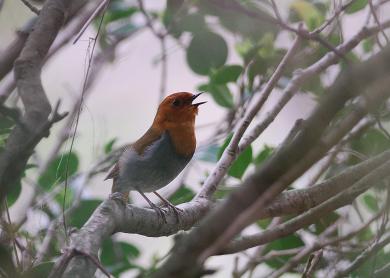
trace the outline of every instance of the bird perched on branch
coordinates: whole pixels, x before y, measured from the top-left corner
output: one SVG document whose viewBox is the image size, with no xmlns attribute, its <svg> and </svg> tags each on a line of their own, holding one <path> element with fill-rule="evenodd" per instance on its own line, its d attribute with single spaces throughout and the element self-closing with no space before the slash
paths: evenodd
<svg viewBox="0 0 390 278">
<path fill-rule="evenodd" d="M 163 100 L 159 106 L 152 125 L 141 138 L 124 150 L 117 162 L 105 179 L 113 179 L 111 199 L 119 199 L 127 204 L 130 190 L 137 190 L 153 209 L 165 220 L 164 211 L 148 199 L 144 193 L 149 192 L 153 192 L 167 206 L 173 209 L 177 216 L 179 209 L 172 204 L 155 191 L 165 186 L 170 182 L 181 172 L 191 159 L 194 153 L 196 146 L 196 140 L 194 126 L 195 122 L 195 118 L 198 112 L 198 106 L 206 102 L 192 103 L 201 93 L 195 95 L 187 92 L 178 92 L 168 96 Z"/>
</svg>

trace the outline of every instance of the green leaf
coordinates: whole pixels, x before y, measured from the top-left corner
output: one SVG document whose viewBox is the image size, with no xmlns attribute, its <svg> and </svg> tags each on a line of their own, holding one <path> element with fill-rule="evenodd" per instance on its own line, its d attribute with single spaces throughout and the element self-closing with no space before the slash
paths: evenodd
<svg viewBox="0 0 390 278">
<path fill-rule="evenodd" d="M 321 234 L 324 231 L 332 224 L 338 219 L 339 219 L 340 215 L 339 214 L 335 212 L 332 212 L 322 217 L 309 228 L 313 227 L 315 229 L 311 230 L 311 231 L 317 235 Z"/>
<path fill-rule="evenodd" d="M 252 161 L 252 148 L 253 147 L 249 146 L 242 152 L 240 154 L 233 163 L 229 169 L 228 174 L 233 177 L 240 179 L 241 179 L 246 170 L 251 163 Z M 232 134 L 231 136 L 230 134 L 221 147 L 219 153 L 219 158 L 220 158 L 230 142 L 232 138 Z"/>
<path fill-rule="evenodd" d="M 101 200 L 91 199 L 88 200 L 82 200 L 79 206 L 73 211 L 72 216 L 71 216 L 69 221 L 69 225 L 80 229 L 89 218 L 97 207 L 101 204 Z"/>
<path fill-rule="evenodd" d="M 197 150 L 194 156 L 195 159 L 207 162 L 211 162 L 214 163 L 218 161 L 218 157 L 217 156 L 219 148 L 220 147 L 216 144 L 210 144 L 212 145 L 204 146 L 200 146 Z"/>
<path fill-rule="evenodd" d="M 135 259 L 139 257 L 140 253 L 139 249 L 134 245 L 130 244 L 126 242 L 119 241 L 115 241 L 110 238 L 105 240 L 102 245 L 102 251 L 100 255 L 100 259 L 103 264 L 107 266 L 114 264 L 119 260 L 124 260 L 122 259 L 130 260 Z"/>
<path fill-rule="evenodd" d="M 317 27 L 319 27 L 324 20 L 324 18 L 320 11 L 318 10 L 316 6 L 309 2 L 304 0 L 294 0 L 290 6 L 290 19 L 295 20 L 293 19 L 295 15 L 300 19 L 304 21 L 309 30 L 313 30 Z"/>
<path fill-rule="evenodd" d="M 371 211 L 376 213 L 377 212 L 379 211 L 379 208 L 377 200 L 374 196 L 369 193 L 366 193 L 363 197 L 364 202 L 367 208 L 371 210 Z"/>
<path fill-rule="evenodd" d="M 354 0 L 352 4 L 348 6 L 348 8 L 344 11 L 348 14 L 351 14 L 359 11 L 363 9 L 368 4 L 368 0 Z"/>
<path fill-rule="evenodd" d="M 50 272 L 53 266 L 54 266 L 54 262 L 44 262 L 35 266 L 22 274 L 22 277 L 25 278 L 34 278 L 49 277 Z"/>
<path fill-rule="evenodd" d="M 11 188 L 7 195 L 7 203 L 10 208 L 15 202 L 16 202 L 20 195 L 22 188 L 21 182 L 22 181 L 18 180 L 9 188 Z M 21 178 L 24 178 L 26 175 L 26 171 L 32 168 L 36 168 L 38 166 L 34 164 L 27 164 L 21 176 Z"/>
<path fill-rule="evenodd" d="M 107 13 L 106 14 L 104 19 L 106 23 L 115 21 L 121 19 L 128 19 L 140 10 L 138 8 L 134 6 L 129 6 L 123 2 L 121 1 L 119 2 L 115 2 L 111 4 L 109 9 Z"/>
<path fill-rule="evenodd" d="M 366 228 L 359 232 L 357 236 L 358 240 L 362 242 L 365 241 L 369 241 L 374 237 L 374 233 L 372 231 L 370 227 L 366 227 Z"/>
<path fill-rule="evenodd" d="M 388 278 L 389 276 L 390 271 L 386 271 L 381 275 L 373 275 L 373 271 L 379 269 L 383 268 L 384 266 L 389 264 L 390 260 L 390 252 L 384 252 L 385 248 L 381 250 L 362 264 L 362 265 L 353 272 L 351 273 L 349 277 L 355 278 L 364 278 L 368 277 L 383 278 Z"/>
<path fill-rule="evenodd" d="M 265 229 L 267 228 L 272 221 L 271 218 L 267 218 L 265 219 L 261 219 L 257 221 L 256 222 L 256 223 L 260 228 Z"/>
<path fill-rule="evenodd" d="M 366 38 L 368 39 L 364 39 L 362 43 L 362 46 L 365 53 L 368 53 L 372 51 L 374 47 L 375 43 L 374 39 L 372 38 Z"/>
<path fill-rule="evenodd" d="M 227 58 L 228 52 L 228 48 L 226 43 L 224 39 L 219 35 L 215 33 L 211 32 L 202 32 L 194 35 L 191 41 L 187 50 L 187 62 L 191 69 L 196 73 L 202 75 L 208 75 L 211 70 L 217 68 L 221 67 L 225 62 Z"/>
<path fill-rule="evenodd" d="M 351 145 L 352 149 L 367 156 L 373 156 L 379 154 L 384 151 L 390 149 L 390 142 L 384 134 L 379 130 L 375 128 L 370 128 L 359 138 L 353 141 L 352 141 Z M 357 163 L 361 160 L 355 157 L 351 157 L 351 163 Z"/>
<path fill-rule="evenodd" d="M 229 175 L 239 179 L 241 179 L 252 160 L 252 148 L 253 147 L 249 146 L 241 153 L 233 164 L 228 172 Z"/>
<path fill-rule="evenodd" d="M 253 161 L 256 166 L 260 166 L 264 161 L 270 157 L 274 150 L 274 148 L 267 145 L 264 145 L 264 146 L 260 153 L 255 157 Z"/>
<path fill-rule="evenodd" d="M 117 138 L 114 138 L 112 139 L 105 144 L 104 148 L 104 152 L 105 154 L 109 154 L 112 151 L 113 147 L 117 140 Z"/>
<path fill-rule="evenodd" d="M 218 188 L 214 194 L 213 195 L 214 198 L 219 199 L 223 199 L 228 195 L 234 190 L 234 188 L 228 187 L 218 187 Z"/>
<path fill-rule="evenodd" d="M 7 195 L 7 201 L 8 207 L 11 207 L 16 201 L 19 197 L 21 192 L 21 185 L 20 181 L 17 181 L 11 188 Z"/>
<path fill-rule="evenodd" d="M 0 246 L 0 269 L 4 271 L 8 276 L 6 277 L 18 277 L 16 269 L 14 264 L 13 261 L 11 253 L 12 251 L 8 248 L 4 247 L 6 246 L 2 244 Z"/>
<path fill-rule="evenodd" d="M 109 34 L 118 37 L 124 37 L 128 36 L 137 29 L 138 29 L 138 27 L 132 23 L 125 23 L 118 26 L 115 27 L 117 28 L 110 29 Z"/>
<path fill-rule="evenodd" d="M 66 208 L 70 207 L 72 205 L 74 198 L 74 192 L 72 188 L 68 187 L 66 191 L 65 206 L 63 204 L 65 192 L 65 187 L 64 187 L 59 190 L 59 191 L 55 196 L 54 198 L 58 204 L 62 207 L 63 206 Z"/>
<path fill-rule="evenodd" d="M 191 201 L 195 194 L 191 189 L 185 186 L 181 186 L 169 199 L 169 200 L 172 204 L 176 205 L 187 202 Z"/>
<path fill-rule="evenodd" d="M 212 1 L 196 1 L 200 9 L 200 12 L 207 14 L 211 14 L 219 19 L 221 25 L 231 32 L 235 34 L 240 37 L 255 39 L 259 38 L 266 32 L 272 32 L 276 33 L 277 29 L 277 25 L 268 23 L 267 20 L 259 20 L 259 18 L 269 18 L 270 15 L 266 9 L 261 7 L 261 5 L 257 5 L 257 3 L 253 1 L 234 1 L 234 6 L 238 7 L 237 10 L 239 10 L 241 5 L 245 9 L 250 10 L 258 16 L 256 17 L 245 16 L 241 13 L 236 11 L 236 9 L 223 9 L 212 3 Z M 228 2 L 232 2 L 231 0 Z"/>
<path fill-rule="evenodd" d="M 119 241 L 115 241 L 110 238 L 103 241 L 102 247 L 100 255 L 100 260 L 109 272 L 116 277 L 121 273 L 133 268 L 136 267 L 131 261 L 139 257 L 140 253 L 139 249 L 135 246 L 126 242 Z"/>
<path fill-rule="evenodd" d="M 176 28 L 180 30 L 180 32 L 185 32 L 183 31 L 192 32 L 193 34 L 198 33 L 205 32 L 207 27 L 205 23 L 204 16 L 198 13 L 192 13 L 194 14 L 189 14 L 181 18 L 178 22 L 174 24 Z"/>
<path fill-rule="evenodd" d="M 273 241 L 266 246 L 265 251 L 268 252 L 272 250 L 285 250 L 299 247 L 304 246 L 304 242 L 296 235 L 292 234 L 292 235 L 287 236 L 278 240 Z M 292 256 L 281 256 L 271 260 L 266 261 L 266 264 L 272 268 L 277 269 L 278 269 L 284 265 Z"/>
<path fill-rule="evenodd" d="M 225 85 L 208 84 L 207 86 L 207 90 L 204 90 L 210 93 L 216 103 L 223 107 L 229 108 L 233 108 L 234 104 L 233 97 L 228 87 Z"/>
<path fill-rule="evenodd" d="M 231 82 L 236 82 L 243 70 L 243 67 L 239 65 L 226 65 L 221 67 L 211 74 L 211 82 L 209 83 L 218 84 L 225 84 Z"/>
<path fill-rule="evenodd" d="M 60 155 L 51 163 L 46 171 L 39 177 L 38 182 L 39 185 L 46 190 L 48 190 L 55 184 L 64 181 L 67 177 L 69 178 L 77 172 L 79 164 L 79 160 L 77 155 L 73 152 L 69 154 Z M 68 169 L 68 174 L 66 173 Z"/>
<path fill-rule="evenodd" d="M 172 27 L 171 25 L 174 21 L 176 18 L 177 13 L 178 13 L 181 8 L 184 1 L 185 0 L 168 0 L 170 1 L 166 1 L 166 7 L 162 17 L 162 21 L 164 25 L 172 31 Z"/>
</svg>

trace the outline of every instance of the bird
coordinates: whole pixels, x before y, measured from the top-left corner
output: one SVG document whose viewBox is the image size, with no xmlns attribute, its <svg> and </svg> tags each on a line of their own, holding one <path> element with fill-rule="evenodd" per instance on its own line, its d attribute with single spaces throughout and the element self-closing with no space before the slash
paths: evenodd
<svg viewBox="0 0 390 278">
<path fill-rule="evenodd" d="M 167 207 L 173 209 L 178 219 L 180 209 L 176 207 L 158 193 L 157 191 L 171 182 L 174 178 L 178 176 L 192 158 L 196 148 L 195 123 L 195 119 L 198 113 L 198 107 L 207 101 L 195 103 L 194 102 L 202 93 L 194 94 L 187 92 L 179 92 L 168 95 L 159 105 L 155 117 L 150 128 L 137 140 L 133 144 L 126 146 L 113 167 L 104 180 L 111 179 L 113 180 L 110 198 L 119 200 L 126 204 L 128 201 L 129 191 L 133 190 L 138 191 L 141 196 L 148 202 L 149 206 L 153 209 L 166 221 L 164 211 L 149 200 L 145 193 L 153 192 Z"/>
</svg>

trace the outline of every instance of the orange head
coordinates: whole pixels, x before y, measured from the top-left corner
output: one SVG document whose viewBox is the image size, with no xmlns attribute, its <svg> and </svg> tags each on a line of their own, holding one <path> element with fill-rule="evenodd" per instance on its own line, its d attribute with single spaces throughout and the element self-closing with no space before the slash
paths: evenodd
<svg viewBox="0 0 390 278">
<path fill-rule="evenodd" d="M 195 95 L 188 92 L 178 92 L 168 96 L 163 100 L 159 106 L 154 123 L 164 128 L 169 128 L 169 126 L 176 125 L 180 126 L 191 125 L 193 126 L 195 122 L 195 118 L 198 112 L 198 106 L 206 102 L 192 103 L 201 93 Z"/>
</svg>

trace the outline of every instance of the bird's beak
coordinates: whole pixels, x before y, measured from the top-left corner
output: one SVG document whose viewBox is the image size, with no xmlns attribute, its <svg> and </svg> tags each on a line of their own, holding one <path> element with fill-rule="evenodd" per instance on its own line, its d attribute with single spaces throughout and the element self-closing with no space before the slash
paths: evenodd
<svg viewBox="0 0 390 278">
<path fill-rule="evenodd" d="M 193 103 L 192 102 L 192 106 L 198 107 L 199 106 L 207 102 L 208 101 L 203 101 L 205 102 Z M 192 100 L 193 101 L 202 94 L 202 93 L 202 92 L 195 95 L 193 95 Z"/>
</svg>

